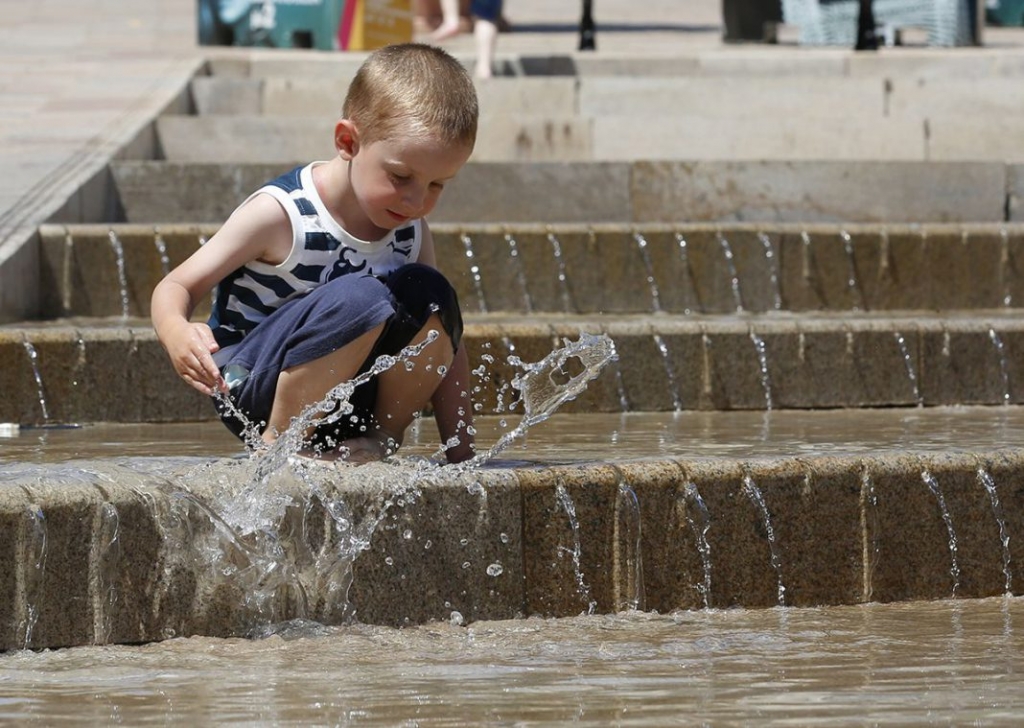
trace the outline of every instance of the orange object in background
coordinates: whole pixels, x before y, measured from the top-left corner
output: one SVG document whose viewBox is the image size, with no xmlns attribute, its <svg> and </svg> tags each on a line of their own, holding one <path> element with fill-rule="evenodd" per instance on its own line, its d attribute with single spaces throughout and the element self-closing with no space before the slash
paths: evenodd
<svg viewBox="0 0 1024 728">
<path fill-rule="evenodd" d="M 413 37 L 413 13 L 410 0 L 346 0 L 338 28 L 338 47 L 343 50 L 371 50 L 395 43 L 410 42 Z"/>
</svg>

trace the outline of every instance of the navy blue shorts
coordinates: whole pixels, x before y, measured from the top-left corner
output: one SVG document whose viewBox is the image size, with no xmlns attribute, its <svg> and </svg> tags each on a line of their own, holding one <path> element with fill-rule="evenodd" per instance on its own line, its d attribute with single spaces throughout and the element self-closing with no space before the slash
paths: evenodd
<svg viewBox="0 0 1024 728">
<path fill-rule="evenodd" d="M 456 293 L 446 279 L 435 269 L 421 264 L 408 264 L 397 269 L 385 277 L 352 274 L 339 277 L 315 289 L 305 296 L 285 304 L 254 328 L 233 350 L 230 361 L 221 369 L 247 370 L 245 380 L 231 388 L 230 396 L 234 406 L 262 431 L 270 415 L 280 372 L 325 356 L 348 344 L 382 323 L 384 328 L 370 354 L 360 367 L 359 374 L 368 371 L 378 356 L 398 354 L 424 327 L 432 314 L 437 313 L 456 350 L 461 339 L 463 325 Z M 351 415 L 317 429 L 310 447 L 334 447 L 343 440 L 363 434 L 375 425 L 372 415 L 376 398 L 377 382 L 375 377 L 357 388 L 351 401 L 355 409 Z M 224 423 L 237 436 L 242 438 L 246 426 L 214 398 L 214 404 Z"/>
<path fill-rule="evenodd" d="M 503 3 L 502 0 L 472 0 L 470 7 L 470 11 L 472 15 L 492 22 L 497 22 L 501 16 Z"/>
</svg>

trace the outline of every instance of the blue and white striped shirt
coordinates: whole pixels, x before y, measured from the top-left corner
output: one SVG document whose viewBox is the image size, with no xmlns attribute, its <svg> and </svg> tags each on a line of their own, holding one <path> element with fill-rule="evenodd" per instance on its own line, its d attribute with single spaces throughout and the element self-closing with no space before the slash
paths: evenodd
<svg viewBox="0 0 1024 728">
<path fill-rule="evenodd" d="M 209 324 L 221 349 L 213 357 L 219 367 L 230 359 L 230 349 L 261 321 L 286 302 L 300 296 L 329 281 L 350 273 L 382 275 L 418 258 L 422 239 L 421 222 L 415 220 L 390 232 L 382 239 L 370 242 L 359 240 L 342 229 L 329 213 L 313 183 L 312 170 L 319 162 L 294 169 L 271 181 L 247 198 L 243 205 L 259 194 L 269 194 L 280 203 L 290 219 L 294 238 L 290 255 L 278 266 L 252 261 L 234 271 L 218 284 Z"/>
</svg>

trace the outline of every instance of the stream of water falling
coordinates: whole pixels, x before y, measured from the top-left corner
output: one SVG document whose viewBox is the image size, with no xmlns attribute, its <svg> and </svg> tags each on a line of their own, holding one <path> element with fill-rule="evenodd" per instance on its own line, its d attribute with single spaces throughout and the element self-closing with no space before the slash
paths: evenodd
<svg viewBox="0 0 1024 728">
<path fill-rule="evenodd" d="M 572 299 L 568 278 L 567 267 L 564 258 L 560 240 L 553 232 L 549 232 L 547 238 L 552 248 L 552 252 L 555 259 L 559 287 L 563 305 L 563 311 L 567 313 L 572 313 L 577 311 Z"/>
<path fill-rule="evenodd" d="M 23 338 L 23 346 L 29 359 L 30 365 L 37 390 L 37 396 L 44 425 L 49 424 L 49 415 L 41 373 L 38 360 L 38 352 L 30 341 L 26 338 Z"/>
<path fill-rule="evenodd" d="M 1011 401 L 1011 397 L 1009 373 L 1008 362 L 1003 342 L 996 329 L 989 327 L 989 336 L 998 357 L 1003 391 L 1002 396 L 1003 405 L 1009 405 Z"/>
<path fill-rule="evenodd" d="M 685 508 L 686 520 L 693 532 L 702 566 L 703 577 L 697 588 L 701 595 L 704 608 L 710 608 L 711 583 L 712 573 L 711 546 L 707 536 L 711 526 L 710 513 L 698 490 L 697 485 L 688 480 L 684 483 L 683 497 L 686 503 Z"/>
<path fill-rule="evenodd" d="M 744 474 L 743 479 L 743 491 L 757 509 L 764 525 L 770 554 L 770 563 L 777 576 L 777 602 L 780 607 L 785 606 L 785 588 L 783 579 L 781 559 L 778 554 L 774 529 L 769 511 L 763 495 L 753 479 L 749 474 Z"/>
<path fill-rule="evenodd" d="M 651 309 L 653 313 L 660 313 L 663 311 L 661 303 L 660 294 L 654 273 L 654 269 L 648 248 L 648 243 L 645 237 L 639 232 L 634 232 L 633 238 L 637 244 L 645 270 L 645 276 L 651 298 Z"/>
<path fill-rule="evenodd" d="M 460 238 L 464 248 L 466 258 L 469 262 L 470 272 L 478 302 L 479 310 L 482 313 L 488 313 L 488 307 L 486 301 L 480 268 L 475 259 L 475 254 L 471 237 L 467 233 L 462 233 Z"/>
<path fill-rule="evenodd" d="M 739 276 L 735 263 L 734 256 L 731 246 L 726 236 L 720 232 L 716 232 L 716 237 L 722 250 L 727 267 L 736 311 L 740 312 L 744 311 L 744 304 L 741 292 Z"/>
<path fill-rule="evenodd" d="M 773 309 L 777 311 L 782 310 L 783 306 L 781 291 L 779 280 L 778 267 L 775 260 L 775 251 L 770 237 L 765 232 L 758 232 L 758 238 L 761 242 L 764 249 L 766 262 L 768 266 L 773 299 Z"/>
<path fill-rule="evenodd" d="M 560 481 L 556 486 L 555 492 L 557 501 L 566 514 L 572 535 L 572 549 L 559 545 L 559 554 L 569 554 L 572 561 L 577 590 L 579 596 L 585 606 L 585 614 L 590 615 L 594 614 L 598 603 L 592 598 L 589 586 L 586 582 L 582 569 L 582 548 L 579 523 L 575 505 L 568 491 Z"/>
<path fill-rule="evenodd" d="M 893 335 L 904 363 L 907 376 L 912 388 L 913 397 L 918 406 L 923 406 L 924 402 L 920 391 L 915 367 L 910 353 L 904 337 L 901 332 L 897 331 Z"/>
<path fill-rule="evenodd" d="M 532 313 L 534 309 L 532 299 L 529 290 L 524 267 L 519 255 L 518 244 L 515 237 L 512 233 L 506 233 L 505 239 L 509 247 L 509 253 L 516 271 L 516 275 L 522 294 L 525 313 Z"/>
<path fill-rule="evenodd" d="M 993 514 L 999 530 L 999 535 L 1002 551 L 1002 567 L 1005 580 L 1005 586 L 1004 590 L 1006 594 L 1012 594 L 1012 578 L 1011 561 L 1010 540 L 1005 520 L 998 496 L 996 484 L 991 474 L 983 467 L 979 466 L 977 470 L 977 478 L 985 490 L 989 498 Z"/>
<path fill-rule="evenodd" d="M 126 267 L 124 247 L 117 234 L 113 229 L 110 229 L 108 235 L 111 247 L 115 256 L 115 261 L 118 278 L 121 307 L 121 318 L 128 319 L 130 312 L 130 307 Z"/>
<path fill-rule="evenodd" d="M 934 475 L 927 469 L 923 469 L 921 473 L 922 480 L 937 500 L 943 522 L 947 530 L 948 538 L 947 544 L 950 554 L 951 563 L 950 572 L 952 580 L 952 589 L 951 596 L 955 597 L 960 584 L 960 569 L 958 557 L 958 542 L 951 516 L 946 503 L 942 489 Z"/>
</svg>

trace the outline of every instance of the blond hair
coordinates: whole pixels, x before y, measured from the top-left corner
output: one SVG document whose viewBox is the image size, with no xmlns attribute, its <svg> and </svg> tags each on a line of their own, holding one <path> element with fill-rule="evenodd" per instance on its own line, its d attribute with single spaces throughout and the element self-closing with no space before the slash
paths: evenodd
<svg viewBox="0 0 1024 728">
<path fill-rule="evenodd" d="M 479 111 L 475 87 L 466 69 L 443 49 L 424 44 L 408 43 L 388 46 L 373 52 L 361 66 L 350 86 L 343 107 L 343 116 L 354 123 L 364 144 L 387 139 L 399 133 L 425 133 L 433 136 L 443 143 L 474 145 Z"/>
</svg>

